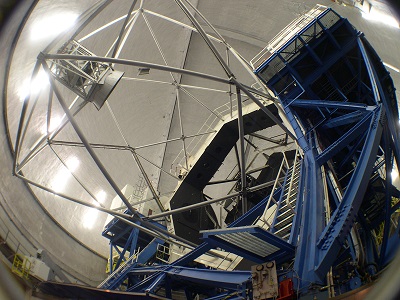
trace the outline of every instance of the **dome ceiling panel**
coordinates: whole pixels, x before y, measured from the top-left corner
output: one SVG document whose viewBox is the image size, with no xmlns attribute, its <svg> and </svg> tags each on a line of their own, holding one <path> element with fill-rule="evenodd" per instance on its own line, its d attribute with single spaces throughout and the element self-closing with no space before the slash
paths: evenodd
<svg viewBox="0 0 400 300">
<path fill-rule="evenodd" d="M 235 91 L 228 84 L 188 75 L 183 75 L 119 63 L 114 63 L 112 68 L 125 73 L 102 108 L 98 111 L 91 103 L 87 103 L 74 118 L 89 142 L 93 144 L 121 146 L 122 151 L 105 147 L 96 147 L 94 151 L 121 189 L 127 184 L 136 185 L 142 175 L 132 155 L 134 149 L 139 156 L 139 160 L 157 191 L 161 194 L 172 191 L 178 183 L 175 177 L 180 172 L 176 158 L 184 146 L 181 137 L 184 131 L 185 147 L 209 136 L 210 128 L 202 126 L 211 118 L 213 126 L 224 115 L 230 112 L 230 103 L 236 101 Z M 225 72 L 200 35 L 187 28 L 193 26 L 187 17 L 172 0 L 145 0 L 143 12 L 137 10 L 141 1 L 134 6 L 126 37 L 118 57 L 122 59 L 140 61 L 190 70 L 229 79 Z M 298 14 L 315 5 L 314 1 L 296 2 L 284 0 L 278 5 L 271 2 L 226 0 L 213 1 L 204 0 L 192 2 L 226 39 L 229 44 L 249 61 L 273 36 Z M 92 203 L 101 189 L 107 196 L 103 205 L 109 209 L 115 193 L 83 146 L 82 142 L 69 122 L 56 136 L 53 144 L 38 154 L 23 172 L 28 178 L 36 177 L 38 181 L 52 188 L 51 180 L 71 157 L 80 157 L 79 167 L 72 173 L 77 177 L 68 184 L 68 195 Z M 20 88 L 25 80 L 30 78 L 38 53 L 44 50 L 54 37 L 36 41 L 31 41 L 30 28 L 42 15 L 66 11 L 78 14 L 98 1 L 56 1 L 40 0 L 20 37 L 11 66 L 7 105 L 8 124 L 11 139 L 14 144 L 22 105 Z M 117 0 L 112 2 L 76 36 L 76 40 L 94 54 L 100 56 L 111 56 L 112 50 L 132 1 Z M 73 221 L 63 211 L 64 200 L 59 203 L 55 196 L 35 189 L 35 193 L 46 208 L 66 230 L 95 250 L 105 254 L 107 250 L 103 243 L 98 245 L 98 237 L 86 238 L 86 231 L 80 232 L 88 209 L 67 203 L 65 210 L 72 213 L 77 220 Z M 47 120 L 49 89 L 45 86 L 40 94 L 36 108 L 32 115 L 33 123 L 28 127 L 21 155 L 25 156 L 40 137 Z M 232 53 L 228 53 L 229 66 L 238 80 L 251 87 L 255 80 Z M 215 176 L 215 180 L 230 177 L 237 162 L 233 149 L 221 169 Z M 71 105 L 77 96 L 63 85 L 55 82 L 67 105 Z M 57 119 L 64 115 L 56 97 L 53 93 L 51 116 Z M 265 158 L 251 147 L 247 159 L 255 161 L 254 165 L 265 164 Z M 212 38 L 212 42 L 225 60 L 227 54 L 225 45 Z M 101 215 L 92 230 L 100 233 L 104 224 L 105 214 Z M 256 140 L 255 144 L 261 149 L 275 146 L 268 142 Z M 282 134 L 282 130 L 274 127 L 263 134 L 271 136 Z M 225 189 L 210 187 L 207 191 L 221 196 Z M 215 37 L 215 33 L 197 16 L 207 33 Z M 194 155 L 198 149 L 194 147 L 186 155 Z M 95 31 L 115 20 L 101 31 Z M 57 46 L 49 52 L 57 53 Z M 85 103 L 80 97 L 77 104 Z M 396 66 L 397 57 L 392 60 Z M 331 4 L 330 0 L 321 4 Z M 78 144 L 72 147 L 69 142 Z"/>
</svg>

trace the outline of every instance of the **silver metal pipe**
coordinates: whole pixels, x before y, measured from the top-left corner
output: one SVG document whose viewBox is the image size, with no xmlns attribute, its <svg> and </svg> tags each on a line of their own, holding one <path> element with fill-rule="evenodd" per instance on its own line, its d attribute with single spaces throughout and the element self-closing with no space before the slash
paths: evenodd
<svg viewBox="0 0 400 300">
<path fill-rule="evenodd" d="M 129 21 L 133 9 L 137 2 L 137 0 L 133 0 L 133 1 L 129 9 L 128 13 L 122 26 L 116 43 L 114 47 L 113 53 L 112 53 L 111 57 L 116 57 L 117 53 L 118 50 L 121 43 L 122 37 L 124 35 L 125 29 Z"/>
<path fill-rule="evenodd" d="M 240 195 L 240 193 L 233 193 L 226 196 L 214 199 L 208 200 L 198 203 L 179 208 L 161 213 L 149 216 L 144 218 L 146 220 L 150 220 L 155 219 L 166 216 L 175 214 L 194 209 L 209 205 L 218 202 L 232 198 Z M 274 181 L 270 181 L 253 187 L 248 188 L 248 192 L 254 192 L 271 186 L 274 185 L 275 179 Z"/>
<path fill-rule="evenodd" d="M 161 202 L 159 197 L 152 184 L 140 161 L 136 152 L 135 151 L 131 151 L 132 154 L 136 163 L 138 166 L 152 194 L 160 210 L 164 213 L 165 209 Z"/>
<path fill-rule="evenodd" d="M 38 140 L 31 151 L 27 154 L 18 166 L 18 171 L 22 170 L 25 166 L 27 164 L 49 144 L 51 144 L 52 139 L 59 134 L 60 131 L 68 124 L 68 120 L 59 125 L 57 129 L 51 133 L 50 132 L 47 136 L 46 134 L 39 138 Z M 87 104 L 86 100 L 79 105 L 77 106 L 76 111 L 72 112 L 73 117 L 74 116 Z M 43 144 L 47 139 L 48 143 Z M 69 107 L 73 107 L 74 101 L 72 105 Z"/>
<path fill-rule="evenodd" d="M 234 78 L 229 79 L 237 86 L 253 101 L 260 107 L 262 111 L 266 113 L 271 119 L 289 135 L 293 140 L 297 140 L 297 139 L 280 120 L 269 111 L 262 102 L 258 99 L 251 93 L 250 93 L 248 89 Z"/>
<path fill-rule="evenodd" d="M 17 132 L 15 148 L 14 155 L 13 172 L 14 174 L 18 173 L 17 170 L 17 164 L 19 157 L 21 144 L 21 140 L 23 135 L 23 126 L 25 119 L 30 98 L 30 96 L 27 96 L 23 104 L 20 117 L 20 120 Z M 38 74 L 40 67 L 40 62 L 37 62 L 35 65 L 32 76 L 36 76 Z"/>
<path fill-rule="evenodd" d="M 216 76 L 211 75 L 203 73 L 192 71 L 179 68 L 162 65 L 144 62 L 115 58 L 106 57 L 92 56 L 75 55 L 69 54 L 47 54 L 42 52 L 41 55 L 45 60 L 61 59 L 64 60 L 73 60 L 99 62 L 128 65 L 133 66 L 147 68 L 155 69 L 169 72 L 182 74 L 189 75 L 206 79 L 227 84 L 231 84 L 230 80 Z"/>
<path fill-rule="evenodd" d="M 233 74 L 229 67 L 224 60 L 202 27 L 181 0 L 175 0 L 178 6 L 179 6 L 189 19 L 202 37 L 212 52 L 223 68 L 229 78 L 233 76 Z"/>
<path fill-rule="evenodd" d="M 84 206 L 89 207 L 108 214 L 111 215 L 125 223 L 142 231 L 154 237 L 157 237 L 169 242 L 174 243 L 181 246 L 189 248 L 193 248 L 197 245 L 193 244 L 189 244 L 184 242 L 183 243 L 170 238 L 162 233 L 158 233 L 140 225 L 132 221 L 132 216 L 125 214 L 116 212 L 116 211 L 108 209 L 86 202 L 77 199 L 61 193 L 58 193 L 55 191 L 17 174 L 16 176 L 21 179 L 28 183 L 46 191 L 50 193 L 54 194 L 67 200 Z"/>
<path fill-rule="evenodd" d="M 194 10 L 196 14 L 200 16 L 203 20 L 214 32 L 223 43 L 227 45 L 227 44 L 224 38 L 220 34 L 213 26 L 202 14 L 197 8 L 195 5 L 194 5 L 189 1 L 185 0 L 186 3 Z"/>
<path fill-rule="evenodd" d="M 245 154 L 244 137 L 243 116 L 241 96 L 239 87 L 236 87 L 237 100 L 238 110 L 238 131 L 239 135 L 240 157 L 240 162 L 241 184 L 241 189 L 242 211 L 242 215 L 244 215 L 247 211 L 247 191 L 246 168 L 246 161 Z"/>
<path fill-rule="evenodd" d="M 121 191 L 116 183 L 106 169 L 96 154 L 88 141 L 71 113 L 60 92 L 57 86 L 54 82 L 54 78 L 50 75 L 51 84 L 52 82 L 52 87 L 66 115 L 77 134 L 80 139 L 84 145 L 86 149 L 92 158 L 111 186 L 127 207 L 134 215 L 136 213 L 134 209 Z M 48 72 L 51 72 L 44 60 L 42 63 L 43 68 Z"/>
<path fill-rule="evenodd" d="M 185 132 L 183 126 L 182 118 L 181 114 L 180 99 L 179 89 L 177 86 L 176 91 L 176 101 L 178 112 L 178 116 L 179 120 L 181 137 L 183 146 L 184 155 L 185 161 L 185 166 L 187 170 L 189 167 L 188 161 L 186 144 L 185 139 Z"/>
<path fill-rule="evenodd" d="M 86 202 L 77 199 L 56 191 L 40 184 L 23 176 L 19 174 L 15 174 L 17 175 L 15 176 L 24 181 L 45 191 L 58 196 L 75 203 L 81 204 L 81 205 L 97 209 L 98 210 L 107 213 L 116 217 L 117 216 L 126 219 L 132 219 L 132 216 L 131 216 L 127 214 L 121 213 L 102 207 L 97 206 L 93 204 Z"/>
</svg>

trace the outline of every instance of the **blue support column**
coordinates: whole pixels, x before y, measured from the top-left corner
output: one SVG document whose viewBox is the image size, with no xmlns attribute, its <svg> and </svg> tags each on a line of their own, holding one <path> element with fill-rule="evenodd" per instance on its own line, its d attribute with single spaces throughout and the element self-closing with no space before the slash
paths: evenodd
<svg viewBox="0 0 400 300">
<path fill-rule="evenodd" d="M 305 171 L 301 179 L 304 185 L 305 197 L 304 195 L 303 208 L 301 215 L 302 223 L 299 235 L 299 241 L 297 245 L 294 268 L 300 277 L 300 288 L 306 287 L 313 283 L 323 284 L 323 279 L 315 274 L 315 265 L 318 258 L 316 245 L 318 238 L 322 231 L 324 226 L 323 198 L 322 181 L 321 172 L 312 149 L 310 150 L 306 152 L 304 157 Z"/>
<path fill-rule="evenodd" d="M 380 120 L 383 116 L 381 106 L 377 106 L 370 124 L 368 135 L 357 165 L 342 201 L 334 213 L 328 225 L 322 234 L 317 244 L 319 255 L 315 270 L 320 278 L 324 278 L 338 252 L 342 246 L 344 240 L 351 229 L 368 184 L 376 157 L 383 129 Z"/>
<path fill-rule="evenodd" d="M 391 194 L 392 186 L 392 178 L 391 174 L 392 170 L 392 150 L 390 140 L 389 131 L 387 127 L 385 131 L 384 130 L 385 162 L 386 178 L 385 183 L 386 187 L 385 200 L 385 213 L 384 226 L 383 237 L 381 245 L 379 261 L 379 267 L 383 268 L 386 261 L 386 255 L 387 245 L 389 238 L 389 232 L 391 225 L 391 210 L 392 192 Z"/>
<path fill-rule="evenodd" d="M 109 262 L 109 267 L 110 273 L 109 271 L 110 275 L 113 271 L 113 243 L 111 240 L 109 244 L 110 245 L 110 249 Z"/>
</svg>

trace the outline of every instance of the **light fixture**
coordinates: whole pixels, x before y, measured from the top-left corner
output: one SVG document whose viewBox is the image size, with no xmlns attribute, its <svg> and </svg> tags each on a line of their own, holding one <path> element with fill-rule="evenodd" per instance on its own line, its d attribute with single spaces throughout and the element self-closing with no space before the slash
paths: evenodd
<svg viewBox="0 0 400 300">
<path fill-rule="evenodd" d="M 395 67 L 392 65 L 385 62 L 383 62 L 384 65 L 389 68 L 393 70 L 398 73 L 400 73 L 400 69 Z"/>
<path fill-rule="evenodd" d="M 66 162 L 66 165 L 68 169 L 71 173 L 75 171 L 78 167 L 80 163 L 79 159 L 77 157 L 73 156 L 73 157 L 68 158 Z"/>
<path fill-rule="evenodd" d="M 373 21 L 382 23 L 395 28 L 399 28 L 399 24 L 397 20 L 390 14 L 388 14 L 382 11 L 377 9 L 373 6 L 372 5 L 369 11 L 363 11 L 361 16 L 365 19 Z"/>
<path fill-rule="evenodd" d="M 96 209 L 88 207 L 87 209 L 86 207 L 86 211 L 83 217 L 82 224 L 84 228 L 88 229 L 92 229 L 97 219 L 99 211 Z M 100 205 L 95 201 L 93 201 L 94 204 L 98 206 Z"/>
<path fill-rule="evenodd" d="M 26 78 L 21 85 L 18 90 L 18 95 L 21 101 L 24 101 L 28 96 L 32 97 L 36 96 L 45 88 L 49 85 L 49 78 L 46 72 L 42 69 L 41 69 L 34 78 Z"/>
<path fill-rule="evenodd" d="M 51 133 L 54 131 L 59 127 L 63 120 L 63 117 L 58 116 L 55 116 L 51 117 L 49 125 L 48 132 L 47 131 L 47 121 L 41 128 L 41 130 L 40 130 L 43 135 L 47 135 L 47 133 Z"/>
<path fill-rule="evenodd" d="M 98 202 L 99 203 L 103 204 L 105 202 L 107 195 L 105 191 L 101 190 L 98 193 L 97 191 L 96 198 L 96 199 Z"/>
<path fill-rule="evenodd" d="M 66 185 L 68 181 L 71 176 L 71 172 L 67 169 L 68 168 L 62 167 L 52 179 L 51 183 L 51 187 L 55 192 L 60 193 L 64 190 Z"/>
<path fill-rule="evenodd" d="M 55 37 L 59 34 L 63 32 L 72 27 L 75 23 L 77 19 L 78 15 L 74 13 L 70 12 L 63 11 L 58 13 L 54 14 L 48 16 L 44 15 L 39 18 L 37 18 L 31 27 L 30 38 L 34 41 L 39 41 L 45 39 L 50 39 Z"/>
<path fill-rule="evenodd" d="M 397 169 L 393 169 L 391 173 L 392 182 L 393 181 L 394 181 L 399 177 L 399 173 Z"/>
</svg>

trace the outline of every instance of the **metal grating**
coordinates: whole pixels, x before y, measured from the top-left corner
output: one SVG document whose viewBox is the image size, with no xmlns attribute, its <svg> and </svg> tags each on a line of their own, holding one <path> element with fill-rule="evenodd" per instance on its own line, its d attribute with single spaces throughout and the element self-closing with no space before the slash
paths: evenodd
<svg viewBox="0 0 400 300">
<path fill-rule="evenodd" d="M 276 247 L 251 234 L 247 232 L 237 232 L 235 233 L 227 233 L 218 235 L 219 238 L 232 244 L 245 250 L 257 255 L 261 257 L 265 257 L 281 249 Z"/>
</svg>

